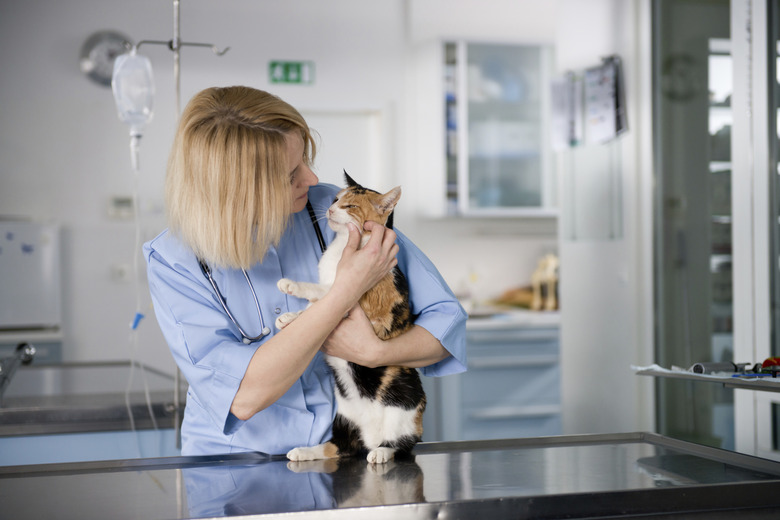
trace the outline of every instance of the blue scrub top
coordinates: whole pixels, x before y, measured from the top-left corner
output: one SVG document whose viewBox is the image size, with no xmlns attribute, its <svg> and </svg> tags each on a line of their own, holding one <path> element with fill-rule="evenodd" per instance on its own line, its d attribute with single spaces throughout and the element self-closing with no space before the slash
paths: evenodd
<svg viewBox="0 0 780 520">
<path fill-rule="evenodd" d="M 304 210 L 294 215 L 277 248 L 272 246 L 263 260 L 247 271 L 259 300 L 263 323 L 258 316 L 251 291 L 240 269 L 212 269 L 212 275 L 236 320 L 249 336 L 259 335 L 263 325 L 271 329 L 271 334 L 249 345 L 244 344 L 236 326 L 225 313 L 213 289 L 201 270 L 194 253 L 167 229 L 143 247 L 148 264 L 148 279 L 156 316 L 173 356 L 189 385 L 182 429 L 182 455 L 200 455 L 255 451 L 271 454 L 283 454 L 295 447 L 317 445 L 329 439 L 336 408 L 332 375 L 321 353 L 317 354 L 298 381 L 274 404 L 245 421 L 238 420 L 229 409 L 254 352 L 277 332 L 274 322 L 280 314 L 304 309 L 309 302 L 281 293 L 275 285 L 283 277 L 299 281 L 318 281 L 317 263 L 322 254 L 308 212 Z M 412 312 L 418 316 L 415 323 L 423 327 L 438 339 L 451 355 L 443 361 L 421 369 L 424 376 L 440 376 L 462 372 L 466 369 L 465 333 L 466 314 L 432 263 L 397 229 L 398 264 L 409 281 Z M 322 183 L 309 189 L 309 198 L 319 218 L 323 215 L 340 188 Z M 334 235 L 323 220 L 319 223 L 327 244 Z"/>
</svg>

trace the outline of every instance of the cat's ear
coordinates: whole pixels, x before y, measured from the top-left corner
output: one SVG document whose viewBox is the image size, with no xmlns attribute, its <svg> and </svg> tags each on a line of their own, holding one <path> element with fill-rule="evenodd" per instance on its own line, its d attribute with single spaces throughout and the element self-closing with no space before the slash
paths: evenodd
<svg viewBox="0 0 780 520">
<path fill-rule="evenodd" d="M 381 214 L 386 214 L 392 211 L 400 198 L 401 194 L 401 187 L 397 186 L 385 194 L 381 196 L 379 203 L 377 204 L 377 208 Z"/>
<path fill-rule="evenodd" d="M 360 187 L 360 185 L 350 177 L 348 173 L 344 169 L 344 174 L 346 182 L 348 187 Z"/>
</svg>

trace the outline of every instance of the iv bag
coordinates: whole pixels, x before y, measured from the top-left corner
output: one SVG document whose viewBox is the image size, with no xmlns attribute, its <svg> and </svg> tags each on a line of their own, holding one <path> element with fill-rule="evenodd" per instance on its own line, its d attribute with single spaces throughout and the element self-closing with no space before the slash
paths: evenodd
<svg viewBox="0 0 780 520">
<path fill-rule="evenodd" d="M 130 126 L 130 135 L 134 137 L 140 137 L 145 126 L 152 119 L 153 111 L 154 87 L 151 63 L 147 57 L 136 54 L 134 49 L 131 53 L 119 55 L 115 60 L 112 81 L 112 87 L 119 118 L 122 122 Z"/>
</svg>

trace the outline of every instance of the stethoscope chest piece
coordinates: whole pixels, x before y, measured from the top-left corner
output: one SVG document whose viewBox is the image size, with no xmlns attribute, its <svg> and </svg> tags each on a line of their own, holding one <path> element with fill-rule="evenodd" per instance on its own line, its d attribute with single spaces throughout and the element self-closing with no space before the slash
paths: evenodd
<svg viewBox="0 0 780 520">
<path fill-rule="evenodd" d="M 267 335 L 272 331 L 267 327 L 263 327 L 260 335 L 256 337 L 249 337 L 244 335 L 242 341 L 244 344 L 248 345 L 255 341 L 256 341 Z M 262 315 L 260 319 L 262 319 Z M 243 334 L 243 330 L 241 333 Z M 261 322 L 262 325 L 262 320 Z"/>
<path fill-rule="evenodd" d="M 270 328 L 265 325 L 256 292 L 247 272 L 242 268 L 242 272 L 253 297 L 260 323 L 261 331 L 259 335 L 255 336 L 250 336 L 241 328 L 229 309 L 225 298 L 222 294 L 212 276 L 211 268 L 202 260 L 198 259 L 201 270 L 214 290 L 218 300 L 221 306 L 231 321 L 236 327 L 242 337 L 242 342 L 247 345 L 257 341 L 270 334 L 271 332 Z M 319 243 L 321 251 L 324 252 L 326 247 L 322 233 L 317 223 L 315 214 L 310 202 L 307 202 L 307 209 Z"/>
</svg>

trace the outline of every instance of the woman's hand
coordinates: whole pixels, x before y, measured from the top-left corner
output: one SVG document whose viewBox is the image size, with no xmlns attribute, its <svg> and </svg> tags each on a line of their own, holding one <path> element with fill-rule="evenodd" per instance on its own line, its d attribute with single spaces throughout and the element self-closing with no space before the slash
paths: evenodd
<svg viewBox="0 0 780 520">
<path fill-rule="evenodd" d="M 382 340 L 376 336 L 372 325 L 359 303 L 350 311 L 348 316 L 331 332 L 320 350 L 324 353 L 370 368 L 391 365 L 399 365 L 414 368 L 425 367 L 449 357 L 449 353 L 433 335 L 422 327 L 414 326 L 408 331 L 389 340 Z"/>
<path fill-rule="evenodd" d="M 326 354 L 344 359 L 363 366 L 371 367 L 380 366 L 375 363 L 382 352 L 383 342 L 376 335 L 372 325 L 360 305 L 356 304 L 350 311 L 348 316 L 332 331 L 322 346 L 321 351 Z"/>
<path fill-rule="evenodd" d="M 370 237 L 367 243 L 358 250 L 362 236 L 354 225 L 349 224 L 349 238 L 338 266 L 334 287 L 340 290 L 350 290 L 355 302 L 397 265 L 396 255 L 399 249 L 395 242 L 396 236 L 395 232 L 376 222 L 368 221 L 364 224 L 364 229 L 370 232 Z"/>
</svg>

